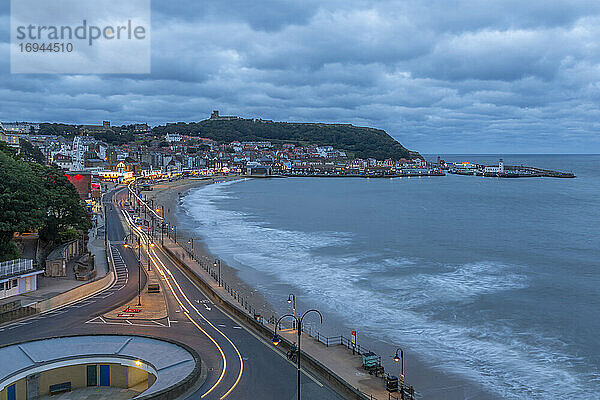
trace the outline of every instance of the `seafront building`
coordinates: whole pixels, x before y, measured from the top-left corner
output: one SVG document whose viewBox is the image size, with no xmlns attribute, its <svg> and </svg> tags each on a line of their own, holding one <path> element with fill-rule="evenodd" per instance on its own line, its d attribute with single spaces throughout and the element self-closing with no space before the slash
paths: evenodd
<svg viewBox="0 0 600 400">
<path fill-rule="evenodd" d="M 127 182 L 139 177 L 159 179 L 183 175 L 246 174 L 250 176 L 271 176 L 278 175 L 301 176 L 372 176 L 425 175 L 439 173 L 438 166 L 429 164 L 422 160 L 386 160 L 349 158 L 344 150 L 328 146 L 310 144 L 302 146 L 290 143 L 276 144 L 269 141 L 233 141 L 229 143 L 218 143 L 208 138 L 168 133 L 161 137 L 155 137 L 147 124 L 139 124 L 117 127 L 111 126 L 110 121 L 103 121 L 101 125 L 83 125 L 72 128 L 70 132 L 60 132 L 60 127 L 53 128 L 57 134 L 46 134 L 39 124 L 21 123 L 9 125 L 11 131 L 2 130 L 2 140 L 17 148 L 21 139 L 27 140 L 40 149 L 47 161 L 62 167 L 70 177 L 89 173 L 94 181 L 104 181 Z M 222 116 L 215 110 L 209 120 L 222 121 L 244 119 L 236 116 Z M 123 144 L 115 143 L 122 135 L 129 135 L 130 140 Z M 252 123 L 268 123 L 272 121 L 251 118 Z"/>
<path fill-rule="evenodd" d="M 27 259 L 18 259 L 0 263 L 0 299 L 6 298 L 34 291 L 37 289 L 37 276 L 44 273 L 44 270 L 39 270 L 35 268 L 33 260 Z"/>
</svg>

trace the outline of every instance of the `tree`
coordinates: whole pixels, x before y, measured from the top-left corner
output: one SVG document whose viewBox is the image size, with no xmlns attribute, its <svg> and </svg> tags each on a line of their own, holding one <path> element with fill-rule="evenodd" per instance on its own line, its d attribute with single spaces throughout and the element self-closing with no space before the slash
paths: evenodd
<svg viewBox="0 0 600 400">
<path fill-rule="evenodd" d="M 17 258 L 20 254 L 13 241 L 14 233 L 38 230 L 42 240 L 60 242 L 75 238 L 83 231 L 87 231 L 91 226 L 89 215 L 75 188 L 66 178 L 63 171 L 55 166 L 48 166 L 23 160 L 16 152 L 4 143 L 0 141 L 0 261 Z"/>
<path fill-rule="evenodd" d="M 258 122 L 247 119 L 237 120 L 206 120 L 194 123 L 188 123 L 180 122 L 152 128 L 152 134 L 162 137 L 168 133 L 176 133 L 182 135 L 208 138 L 221 143 L 229 143 L 235 140 L 246 141 L 271 141 L 275 143 L 291 143 L 299 145 L 315 144 L 320 145 L 329 145 L 361 158 L 393 159 L 397 160 L 402 159 L 423 158 L 419 153 L 408 150 L 383 130 L 366 127 L 359 127 L 347 124 L 297 123 L 275 122 Z"/>
<path fill-rule="evenodd" d="M 19 139 L 19 144 L 21 151 L 21 155 L 24 160 L 34 162 L 41 164 L 46 164 L 46 158 L 39 148 L 33 145 L 28 141 L 23 139 Z"/>
<path fill-rule="evenodd" d="M 84 203 L 80 198 L 75 188 L 67 179 L 61 169 L 55 166 L 45 167 L 39 166 L 38 175 L 43 183 L 47 198 L 46 203 L 46 213 L 44 225 L 40 231 L 40 239 L 47 241 L 65 241 L 77 238 L 77 231 L 86 231 L 91 228 L 90 217 Z"/>
<path fill-rule="evenodd" d="M 43 193 L 43 188 L 39 179 L 29 164 L 17 159 L 13 151 L 4 144 L 0 142 L 0 261 L 17 258 L 19 254 L 17 249 L 12 240 L 15 232 L 21 232 L 35 230 L 44 224 L 45 208 Z"/>
</svg>

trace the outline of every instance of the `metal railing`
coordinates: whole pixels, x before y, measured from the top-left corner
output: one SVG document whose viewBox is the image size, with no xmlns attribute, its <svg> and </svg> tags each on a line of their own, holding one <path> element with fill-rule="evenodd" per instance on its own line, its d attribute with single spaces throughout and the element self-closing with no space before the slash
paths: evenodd
<svg viewBox="0 0 600 400">
<path fill-rule="evenodd" d="M 182 249 L 186 252 L 188 256 L 199 264 L 209 275 L 213 280 L 217 283 L 243 308 L 259 322 L 264 324 L 265 320 L 265 316 L 255 307 L 239 292 L 221 276 L 219 276 L 217 269 L 213 266 L 216 259 L 212 259 L 207 256 L 203 256 L 199 258 L 196 256 L 195 252 L 179 243 Z M 267 322 L 274 324 L 275 316 L 273 315 L 267 319 Z"/>
<path fill-rule="evenodd" d="M 232 286 L 219 275 L 214 265 L 215 259 L 205 256 L 197 257 L 194 251 L 181 243 L 177 243 L 185 251 L 186 255 L 199 264 L 209 275 L 215 282 L 220 284 L 230 295 L 239 304 L 260 323 L 266 323 L 273 324 L 277 321 L 277 316 L 273 315 L 266 320 L 262 314 L 256 312 L 259 311 Z M 353 343 L 351 339 L 342 335 L 336 336 L 327 336 L 322 334 L 318 331 L 314 332 L 309 327 L 309 330 L 303 328 L 303 332 L 328 347 L 338 345 L 342 345 L 348 349 L 353 350 L 359 355 L 370 353 L 376 354 L 357 343 Z M 388 392 L 387 400 L 414 400 L 414 388 L 401 383 L 396 393 Z M 367 393 L 363 393 L 364 397 L 370 400 L 384 400 Z M 382 357 L 377 354 L 377 365 L 381 366 Z"/>
<path fill-rule="evenodd" d="M 277 315 L 272 315 L 268 318 L 264 315 L 256 308 L 232 285 L 223 279 L 223 275 L 218 273 L 218 269 L 214 266 L 218 259 L 207 256 L 197 256 L 192 246 L 186 246 L 184 241 L 175 242 L 185 253 L 182 262 L 185 262 L 185 255 L 193 260 L 205 270 L 211 278 L 225 290 L 249 315 L 253 316 L 256 321 L 262 324 L 274 324 L 277 319 Z M 357 343 L 353 343 L 351 339 L 342 335 L 336 336 L 327 336 L 322 334 L 318 331 L 314 332 L 309 326 L 309 330 L 303 328 L 303 332 L 328 347 L 338 345 L 344 345 L 348 350 L 353 350 L 359 355 L 373 352 Z M 412 386 L 408 386 L 401 384 L 395 393 L 388 393 L 387 400 L 414 400 L 414 390 Z M 385 400 L 366 393 L 362 393 L 366 399 L 373 400 Z M 377 363 L 380 367 L 382 359 L 380 355 L 377 355 Z"/>
<path fill-rule="evenodd" d="M 387 400 L 414 400 L 414 391 L 410 391 L 407 387 L 403 386 L 398 389 L 399 391 L 394 394 L 392 392 L 388 392 Z M 360 393 L 366 398 L 364 399 L 373 400 L 385 400 L 364 392 Z"/>
<path fill-rule="evenodd" d="M 12 276 L 20 274 L 29 271 L 34 270 L 34 265 L 32 259 L 17 259 L 13 260 L 7 261 L 0 263 L 0 278 Z"/>
</svg>

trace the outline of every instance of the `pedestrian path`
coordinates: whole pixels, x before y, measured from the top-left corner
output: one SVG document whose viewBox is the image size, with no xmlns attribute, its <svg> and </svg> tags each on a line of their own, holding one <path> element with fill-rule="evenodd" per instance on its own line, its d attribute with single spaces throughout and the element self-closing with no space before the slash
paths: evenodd
<svg viewBox="0 0 600 400">
<path fill-rule="evenodd" d="M 160 278 L 155 265 L 151 265 L 149 271 L 147 267 L 148 264 L 146 255 L 146 259 L 142 259 L 141 273 L 146 273 L 148 277 L 146 285 L 142 288 L 139 305 L 137 296 L 126 305 L 121 306 L 103 315 L 104 319 L 109 320 L 127 320 L 131 321 L 140 320 L 148 321 L 165 319 L 168 315 L 167 305 L 164 290 L 164 286 L 160 282 Z M 117 271 L 125 271 L 119 278 L 117 282 L 127 284 L 129 278 L 127 268 L 123 259 L 117 250 L 113 250 L 113 254 L 114 264 Z M 160 288 L 159 293 L 149 293 L 148 285 L 152 283 L 158 283 Z"/>
<path fill-rule="evenodd" d="M 301 351 L 322 364 L 328 369 L 365 395 L 365 399 L 376 400 L 392 400 L 401 399 L 400 393 L 388 393 L 385 387 L 385 380 L 380 377 L 370 375 L 368 371 L 362 368 L 362 356 L 354 353 L 343 345 L 335 345 L 327 346 L 306 333 L 302 333 Z M 180 262 L 184 263 L 193 271 L 223 299 L 239 309 L 248 312 L 248 308 L 241 307 L 237 298 L 215 281 L 214 277 L 201 266 L 199 262 L 189 256 L 188 252 L 178 244 L 165 237 L 163 246 L 178 258 Z M 285 329 L 281 332 L 278 328 L 278 332 L 287 342 L 292 343 L 297 341 L 297 330 Z M 265 323 L 273 332 L 274 324 Z"/>
<path fill-rule="evenodd" d="M 112 387 L 91 387 L 89 388 L 77 389 L 67 392 L 50 396 L 50 395 L 38 398 L 41 400 L 87 400 L 121 400 L 130 399 L 140 394 L 139 392 L 134 390 Z"/>
</svg>

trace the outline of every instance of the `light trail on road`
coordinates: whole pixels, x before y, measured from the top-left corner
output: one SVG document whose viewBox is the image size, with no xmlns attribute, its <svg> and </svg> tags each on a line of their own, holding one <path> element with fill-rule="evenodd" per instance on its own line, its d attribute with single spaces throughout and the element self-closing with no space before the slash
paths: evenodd
<svg viewBox="0 0 600 400">
<path fill-rule="evenodd" d="M 181 301 L 180 296 L 184 298 L 186 302 L 197 314 L 201 318 L 225 339 L 232 347 L 237 355 L 240 365 L 240 370 L 236 379 L 232 386 L 218 399 L 225 399 L 235 388 L 241 379 L 244 368 L 244 363 L 241 354 L 231 339 L 204 316 L 186 295 L 174 276 L 158 255 L 155 248 L 146 246 L 151 262 L 166 282 L 173 296 L 184 311 L 184 314 L 194 325 L 198 329 L 212 341 L 221 355 L 223 362 L 223 369 L 217 381 L 208 391 L 201 395 L 201 399 L 205 397 L 217 388 L 223 379 L 227 369 L 227 358 L 223 350 L 216 340 L 193 319 L 186 305 Z M 133 228 L 139 234 L 146 235 L 135 227 Z M 162 254 L 168 259 L 171 258 L 161 250 Z M 177 287 L 177 292 L 171 282 Z M 146 243 L 150 242 L 146 237 Z"/>
</svg>

